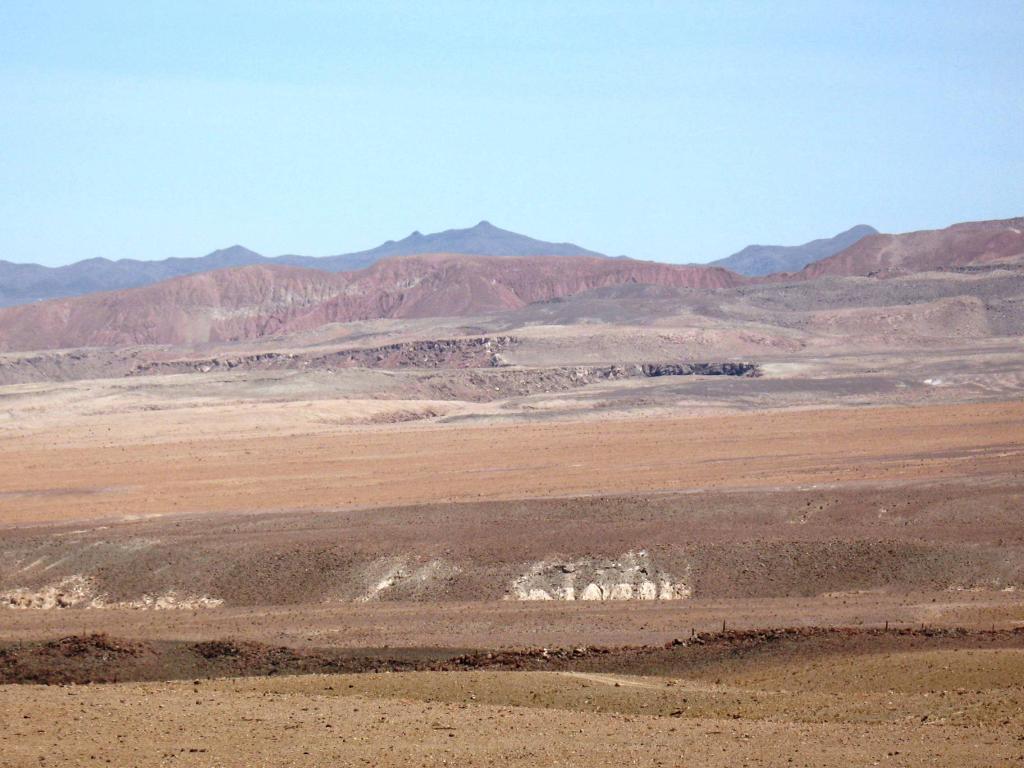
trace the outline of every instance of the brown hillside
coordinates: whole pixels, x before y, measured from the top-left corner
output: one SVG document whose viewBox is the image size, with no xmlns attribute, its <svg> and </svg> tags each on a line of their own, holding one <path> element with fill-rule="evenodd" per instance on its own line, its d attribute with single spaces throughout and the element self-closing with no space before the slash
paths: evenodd
<svg viewBox="0 0 1024 768">
<path fill-rule="evenodd" d="M 742 284 L 745 279 L 724 269 L 588 257 L 529 257 L 503 258 L 442 254 L 388 259 L 358 272 L 334 274 L 292 267 L 257 265 L 178 278 L 139 288 L 52 301 L 0 310 L 0 351 L 145 344 L 189 344 L 258 338 L 268 335 L 315 328 L 326 323 L 356 320 L 470 315 L 517 308 L 538 300 L 548 300 L 602 287 L 639 283 L 685 288 L 718 289 Z"/>
<path fill-rule="evenodd" d="M 883 234 L 868 236 L 836 255 L 809 265 L 795 275 L 805 280 L 828 276 L 866 276 L 891 277 L 913 273 L 982 265 L 1024 257 L 1024 216 L 1015 219 L 963 223 L 939 230 L 928 230 L 895 235 Z"/>
</svg>

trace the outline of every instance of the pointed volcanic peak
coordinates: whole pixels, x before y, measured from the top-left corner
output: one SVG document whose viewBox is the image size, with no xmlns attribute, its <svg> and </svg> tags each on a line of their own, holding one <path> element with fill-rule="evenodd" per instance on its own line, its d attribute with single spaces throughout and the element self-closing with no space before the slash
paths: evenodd
<svg viewBox="0 0 1024 768">
<path fill-rule="evenodd" d="M 812 263 L 839 253 L 865 237 L 879 233 L 873 227 L 866 225 L 857 225 L 830 238 L 817 239 L 798 246 L 762 245 L 750 245 L 728 257 L 711 262 L 710 265 L 725 268 L 749 276 L 763 276 L 779 272 L 795 272 Z"/>
<path fill-rule="evenodd" d="M 604 256 L 571 243 L 556 243 L 539 240 L 497 227 L 487 221 L 481 221 L 475 226 L 464 229 L 453 229 L 425 235 L 416 230 L 400 241 L 388 241 L 373 249 L 335 256 L 321 257 L 285 256 L 277 259 L 284 263 L 336 272 L 362 269 L 389 257 L 440 253 L 511 257 L 534 256 Z"/>
<path fill-rule="evenodd" d="M 866 237 L 845 250 L 829 258 L 809 265 L 794 276 L 800 279 L 812 279 L 829 276 L 871 276 L 885 278 L 922 272 L 982 266 L 1024 260 L 1024 216 L 1012 219 L 962 223 L 938 230 L 929 230 L 900 234 L 879 234 Z"/>
<path fill-rule="evenodd" d="M 144 287 L 45 302 L 0 310 L 0 351 L 150 344 L 186 345 L 251 339 L 312 329 L 328 323 L 385 318 L 412 318 L 490 314 L 591 290 L 619 285 L 642 284 L 694 289 L 726 288 L 745 283 L 746 279 L 727 270 L 585 256 L 488 257 L 453 254 L 428 254 L 383 260 L 363 270 L 338 274 L 279 265 L 257 265 L 179 278 Z"/>
</svg>

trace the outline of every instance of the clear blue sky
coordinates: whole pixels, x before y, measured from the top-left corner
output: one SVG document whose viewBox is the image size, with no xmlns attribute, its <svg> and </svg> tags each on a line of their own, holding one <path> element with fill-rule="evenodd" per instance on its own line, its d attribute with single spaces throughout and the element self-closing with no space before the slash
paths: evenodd
<svg viewBox="0 0 1024 768">
<path fill-rule="evenodd" d="M 795 244 L 865 222 L 890 232 L 939 227 L 958 221 L 1024 215 L 1024 1 L 850 2 L 351 2 L 5 2 L 0 5 L 0 259 L 58 264 L 93 256 L 151 258 L 194 256 L 237 242 L 269 255 L 288 253 L 323 255 L 360 249 L 410 233 L 473 225 L 481 219 L 540 238 L 573 241 L 604 252 L 673 261 L 704 261 L 727 255 L 750 242 Z"/>
</svg>

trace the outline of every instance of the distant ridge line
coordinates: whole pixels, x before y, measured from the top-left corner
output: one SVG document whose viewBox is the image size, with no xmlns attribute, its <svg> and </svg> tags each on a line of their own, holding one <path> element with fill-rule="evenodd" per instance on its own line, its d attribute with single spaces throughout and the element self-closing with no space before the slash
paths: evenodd
<svg viewBox="0 0 1024 768">
<path fill-rule="evenodd" d="M 455 229 L 424 235 L 417 230 L 400 241 L 389 240 L 373 249 L 340 255 L 320 257 L 289 255 L 270 258 L 238 245 L 214 251 L 202 257 L 188 258 L 175 257 L 157 261 L 94 258 L 59 267 L 48 267 L 36 264 L 17 264 L 0 260 L 0 307 L 30 303 L 42 300 L 78 296 L 100 291 L 122 290 L 148 285 L 172 278 L 203 273 L 219 269 L 264 264 L 279 264 L 303 267 L 331 272 L 341 272 L 366 268 L 385 258 L 433 253 L 455 253 L 488 256 L 584 256 L 605 257 L 600 253 L 568 242 L 556 243 L 539 240 L 498 228 L 486 220 L 470 228 Z"/>
</svg>

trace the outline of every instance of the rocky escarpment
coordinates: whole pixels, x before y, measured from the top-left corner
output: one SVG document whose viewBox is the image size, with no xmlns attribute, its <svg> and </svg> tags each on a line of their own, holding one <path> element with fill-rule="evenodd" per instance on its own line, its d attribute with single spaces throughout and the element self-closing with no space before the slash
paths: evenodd
<svg viewBox="0 0 1024 768">
<path fill-rule="evenodd" d="M 511 336 L 468 338 L 413 341 L 368 348 L 349 349 L 317 354 L 306 354 L 283 352 L 266 352 L 243 355 L 192 359 L 153 361 L 139 364 L 126 375 L 141 375 L 220 372 L 233 370 L 332 369 L 363 367 L 393 369 L 414 367 L 426 369 L 449 368 L 458 369 L 502 366 L 507 363 L 501 354 L 519 345 L 519 340 Z"/>
<path fill-rule="evenodd" d="M 698 363 L 645 363 L 640 366 L 642 374 L 647 377 L 672 376 L 705 375 L 743 376 L 748 377 L 759 376 L 761 372 L 758 365 L 748 362 L 729 362 L 707 363 L 700 362 Z"/>
<path fill-rule="evenodd" d="M 457 377 L 448 372 L 439 372 L 426 378 L 423 383 L 429 390 L 431 397 L 438 399 L 457 399 L 484 402 L 543 393 L 565 392 L 596 384 L 641 378 L 671 376 L 717 375 L 751 377 L 760 375 L 761 368 L 755 363 L 650 363 L 646 364 L 622 364 L 598 366 L 568 366 L 543 368 L 505 367 L 467 370 Z"/>
<path fill-rule="evenodd" d="M 412 368 L 425 369 L 482 369 L 511 367 L 506 355 L 521 344 L 519 337 L 501 336 L 413 341 L 360 349 L 346 349 L 328 353 L 310 354 L 282 352 L 264 352 L 245 355 L 190 359 L 151 361 L 135 365 L 126 375 L 142 375 L 261 370 L 329 370 L 358 367 L 392 369 Z M 508 373 L 509 377 L 525 380 L 551 374 L 577 385 L 601 380 L 645 377 L 707 375 L 758 377 L 761 372 L 757 363 L 738 361 L 717 362 L 660 362 L 617 364 L 598 366 L 563 366 L 516 368 L 521 374 Z"/>
<path fill-rule="evenodd" d="M 152 359 L 167 352 L 138 347 L 115 351 L 83 349 L 0 356 L 0 385 L 45 381 L 65 381 L 89 378 L 284 370 L 327 371 L 356 368 L 469 371 L 505 369 L 504 380 L 493 383 L 507 390 L 509 385 L 522 394 L 541 391 L 557 391 L 598 381 L 639 377 L 684 376 L 724 376 L 757 377 L 761 372 L 759 365 L 750 361 L 621 363 L 607 365 L 528 367 L 511 366 L 510 359 L 522 340 L 509 334 L 463 338 L 418 340 L 371 347 L 314 352 L 271 351 L 242 354 L 170 359 Z"/>
</svg>

